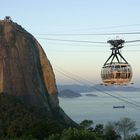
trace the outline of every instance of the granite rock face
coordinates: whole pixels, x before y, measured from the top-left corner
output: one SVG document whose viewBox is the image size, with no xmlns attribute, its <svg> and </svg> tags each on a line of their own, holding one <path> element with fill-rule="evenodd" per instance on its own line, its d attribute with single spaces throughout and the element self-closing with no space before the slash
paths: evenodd
<svg viewBox="0 0 140 140">
<path fill-rule="evenodd" d="M 8 19 L 6 20 L 7 19 L 3 20 L 0 20 L 0 92 L 11 94 L 21 98 L 26 102 L 33 105 L 38 106 L 45 107 L 48 112 L 48 115 L 54 117 L 57 113 L 57 115 L 60 119 L 64 119 L 67 123 L 74 123 L 69 118 L 63 111 L 59 106 L 59 103 L 57 95 L 58 94 L 55 79 L 54 73 L 51 65 L 48 59 L 41 46 L 35 38 L 29 33 L 19 25 L 15 23 Z"/>
</svg>

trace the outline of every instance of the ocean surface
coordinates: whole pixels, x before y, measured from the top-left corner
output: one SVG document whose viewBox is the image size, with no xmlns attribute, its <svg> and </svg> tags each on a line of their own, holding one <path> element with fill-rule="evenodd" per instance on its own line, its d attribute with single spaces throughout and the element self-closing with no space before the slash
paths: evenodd
<svg viewBox="0 0 140 140">
<path fill-rule="evenodd" d="M 101 123 L 101 124 L 105 124 L 110 121 L 117 121 L 121 118 L 128 117 L 135 121 L 136 121 L 137 134 L 138 132 L 140 135 L 140 92 L 110 92 L 109 94 L 113 95 L 113 96 L 117 97 L 117 98 L 107 95 L 103 93 L 95 92 L 90 92 L 91 95 L 92 94 L 96 95 L 98 96 L 86 96 L 86 94 L 89 94 L 89 93 L 82 93 L 81 92 L 82 96 L 77 98 L 59 98 L 59 101 L 60 105 L 63 109 L 68 115 L 70 117 L 75 121 L 78 123 L 85 119 L 92 120 L 94 120 L 93 121 L 95 125 Z M 123 106 L 124 104 L 125 108 L 113 108 L 113 106 Z"/>
</svg>

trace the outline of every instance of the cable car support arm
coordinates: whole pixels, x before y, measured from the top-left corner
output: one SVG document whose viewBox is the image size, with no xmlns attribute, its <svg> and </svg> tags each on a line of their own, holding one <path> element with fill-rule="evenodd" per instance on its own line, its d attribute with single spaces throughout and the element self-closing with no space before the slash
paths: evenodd
<svg viewBox="0 0 140 140">
<path fill-rule="evenodd" d="M 128 63 L 122 55 L 121 56 L 120 49 L 124 46 L 122 44 L 126 41 L 119 39 L 121 40 L 109 40 L 108 43 L 110 43 L 112 47 L 112 49 L 111 47 L 112 52 L 108 59 L 107 60 L 104 64 L 104 66 L 107 64 L 110 59 L 111 59 L 110 65 L 111 64 L 112 64 L 114 59 L 116 58 L 119 64 L 120 62 L 119 57 L 123 59 L 125 63 L 127 63 L 128 65 Z"/>
</svg>

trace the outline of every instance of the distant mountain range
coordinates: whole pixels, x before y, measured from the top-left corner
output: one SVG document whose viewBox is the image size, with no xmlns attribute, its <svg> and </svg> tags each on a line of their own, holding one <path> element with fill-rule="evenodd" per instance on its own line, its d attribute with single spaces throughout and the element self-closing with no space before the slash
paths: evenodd
<svg viewBox="0 0 140 140">
<path fill-rule="evenodd" d="M 59 92 L 63 90 L 67 90 L 65 89 L 69 90 L 68 89 L 73 91 L 74 92 L 80 93 L 89 92 L 97 92 L 98 90 L 107 91 L 117 91 L 132 92 L 140 92 L 140 88 L 139 88 L 132 86 L 114 86 L 112 85 L 108 86 L 97 84 L 92 86 L 88 85 L 80 85 L 76 84 L 73 84 L 69 85 L 57 85 L 58 89 Z"/>
</svg>

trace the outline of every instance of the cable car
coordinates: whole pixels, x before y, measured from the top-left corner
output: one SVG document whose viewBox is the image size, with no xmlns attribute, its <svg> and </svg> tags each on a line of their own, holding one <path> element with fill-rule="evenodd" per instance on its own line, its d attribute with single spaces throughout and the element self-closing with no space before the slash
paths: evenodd
<svg viewBox="0 0 140 140">
<path fill-rule="evenodd" d="M 121 39 L 117 40 L 109 40 L 108 43 L 110 43 L 112 47 L 111 48 L 112 52 L 108 59 L 107 60 L 104 64 L 101 71 L 101 76 L 102 80 L 105 85 L 109 85 L 113 84 L 118 85 L 126 85 L 131 82 L 132 76 L 132 69 L 130 65 L 124 58 L 120 52 L 120 49 L 124 47 L 123 45 L 125 41 Z"/>
</svg>

